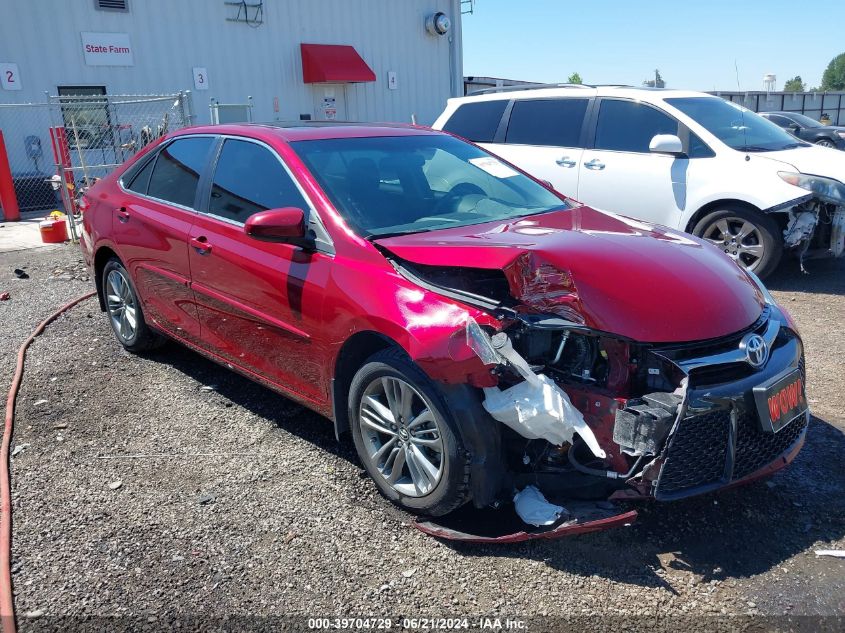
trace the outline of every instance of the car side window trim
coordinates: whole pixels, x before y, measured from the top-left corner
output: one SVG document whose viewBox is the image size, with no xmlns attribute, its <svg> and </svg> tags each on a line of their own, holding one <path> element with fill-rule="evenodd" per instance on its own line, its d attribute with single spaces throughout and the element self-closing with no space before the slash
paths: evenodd
<svg viewBox="0 0 845 633">
<path fill-rule="evenodd" d="M 166 200 L 152 196 L 146 193 L 141 193 L 128 189 L 124 184 L 122 176 L 118 181 L 118 185 L 122 192 L 170 206 L 177 209 L 186 211 L 194 214 L 198 213 L 198 207 L 202 200 L 200 196 L 203 182 L 210 160 L 214 154 L 214 144 L 205 159 L 200 178 L 194 198 L 194 207 L 189 207 L 172 201 Z M 157 160 L 160 153 L 172 144 L 180 139 L 208 137 L 214 139 L 217 135 L 205 133 L 206 134 L 185 134 L 174 137 L 156 149 L 148 160 L 143 161 L 144 165 L 137 171 L 133 172 L 133 177 L 152 160 Z"/>
<path fill-rule="evenodd" d="M 499 144 L 504 144 L 511 115 L 516 100 L 510 99 L 503 112 L 496 130 L 492 143 Z"/>
<path fill-rule="evenodd" d="M 677 126 L 676 130 L 676 134 L 680 136 L 681 126 L 685 125 L 679 119 L 668 112 L 650 103 L 635 99 L 620 97 L 600 97 L 595 100 L 593 111 L 589 123 L 589 129 L 588 142 L 584 148 L 594 151 L 599 151 L 620 154 L 646 155 L 650 152 L 640 152 L 632 151 L 597 148 L 595 146 L 596 137 L 598 129 L 598 119 L 602 102 L 607 101 L 621 101 L 633 103 L 650 108 L 662 114 L 675 122 Z"/>
<path fill-rule="evenodd" d="M 307 213 L 307 223 L 316 235 L 317 250 L 327 254 L 334 255 L 335 251 L 333 242 L 313 201 L 286 163 L 276 150 L 266 143 L 257 139 L 233 134 L 217 135 L 217 143 L 212 152 L 212 159 L 206 167 L 198 188 L 198 193 L 201 197 L 197 208 L 197 212 L 207 217 L 238 227 L 243 227 L 244 223 L 215 214 L 210 212 L 211 191 L 214 177 L 223 147 L 227 139 L 252 143 L 267 150 L 276 158 L 309 207 L 303 210 Z"/>
</svg>

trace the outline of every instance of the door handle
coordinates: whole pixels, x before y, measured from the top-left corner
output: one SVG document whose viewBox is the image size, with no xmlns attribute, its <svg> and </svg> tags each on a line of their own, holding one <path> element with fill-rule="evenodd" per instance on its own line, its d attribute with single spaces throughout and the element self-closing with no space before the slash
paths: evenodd
<svg viewBox="0 0 845 633">
<path fill-rule="evenodd" d="M 605 164 L 598 159 L 593 159 L 589 161 L 584 163 L 584 165 L 587 169 L 596 170 L 602 170 L 605 168 Z"/>
<path fill-rule="evenodd" d="M 575 167 L 576 161 L 571 159 L 567 156 L 563 156 L 555 161 L 558 166 L 569 168 Z"/>
<path fill-rule="evenodd" d="M 203 255 L 209 254 L 211 252 L 212 248 L 211 244 L 209 244 L 205 236 L 199 236 L 190 238 L 190 245 L 196 250 L 198 254 Z"/>
<path fill-rule="evenodd" d="M 122 223 L 128 222 L 130 218 L 130 214 L 128 212 L 125 207 L 120 207 L 116 212 L 117 219 Z"/>
</svg>

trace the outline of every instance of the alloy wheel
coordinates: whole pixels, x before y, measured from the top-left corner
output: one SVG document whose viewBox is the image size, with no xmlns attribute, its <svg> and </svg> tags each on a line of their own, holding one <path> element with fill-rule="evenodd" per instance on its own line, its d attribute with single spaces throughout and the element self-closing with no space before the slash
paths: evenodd
<svg viewBox="0 0 845 633">
<path fill-rule="evenodd" d="M 133 292 L 125 275 L 120 270 L 111 270 L 107 276 L 106 283 L 106 290 L 107 308 L 115 331 L 122 340 L 131 341 L 137 332 L 137 308 Z"/>
<path fill-rule="evenodd" d="M 822 147 L 835 148 L 835 144 L 829 140 L 825 139 L 823 139 L 816 142 L 816 146 L 817 145 Z"/>
<path fill-rule="evenodd" d="M 755 225 L 747 220 L 734 216 L 729 216 L 715 221 L 703 231 L 702 237 L 724 251 L 728 255 L 748 270 L 755 271 L 763 260 L 765 249 L 760 229 Z"/>
<path fill-rule="evenodd" d="M 368 458 L 372 465 L 397 492 L 410 497 L 422 497 L 434 490 L 442 477 L 446 460 L 440 424 L 435 412 L 415 388 L 400 378 L 385 376 L 374 379 L 364 391 L 359 408 L 358 422 Z"/>
</svg>

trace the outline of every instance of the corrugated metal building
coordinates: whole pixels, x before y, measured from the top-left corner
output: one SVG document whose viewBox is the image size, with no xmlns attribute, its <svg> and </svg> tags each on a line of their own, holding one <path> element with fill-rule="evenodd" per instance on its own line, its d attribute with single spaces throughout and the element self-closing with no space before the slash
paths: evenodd
<svg viewBox="0 0 845 633">
<path fill-rule="evenodd" d="M 446 99 L 463 93 L 460 0 L 47 0 L 0 0 L 0 70 L 4 90 L 0 90 L 0 103 L 44 102 L 45 92 L 71 94 L 75 88 L 86 87 L 88 95 L 101 89 L 110 94 L 164 94 L 190 89 L 197 123 L 209 122 L 209 99 L 225 103 L 244 103 L 252 96 L 253 120 L 326 119 L 384 121 L 410 121 L 413 114 L 420 123 L 430 124 L 444 107 Z M 426 24 L 427 19 L 441 11 L 451 23 Z"/>
</svg>

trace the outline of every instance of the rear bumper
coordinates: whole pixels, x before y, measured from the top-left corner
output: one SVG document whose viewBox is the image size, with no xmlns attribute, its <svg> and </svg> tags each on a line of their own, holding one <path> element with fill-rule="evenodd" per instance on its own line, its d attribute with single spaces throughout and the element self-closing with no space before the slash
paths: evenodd
<svg viewBox="0 0 845 633">
<path fill-rule="evenodd" d="M 676 500 L 747 482 L 774 472 L 792 461 L 803 444 L 809 419 L 809 412 L 793 420 L 776 433 L 764 430 L 757 410 L 752 391 L 754 387 L 792 369 L 799 369 L 804 374 L 803 351 L 800 339 L 788 330 L 783 330 L 777 347 L 772 350 L 771 358 L 763 369 L 743 378 L 721 385 L 692 385 L 688 391 L 683 410 L 667 440 L 658 474 L 652 483 L 653 496 L 659 500 Z"/>
</svg>

